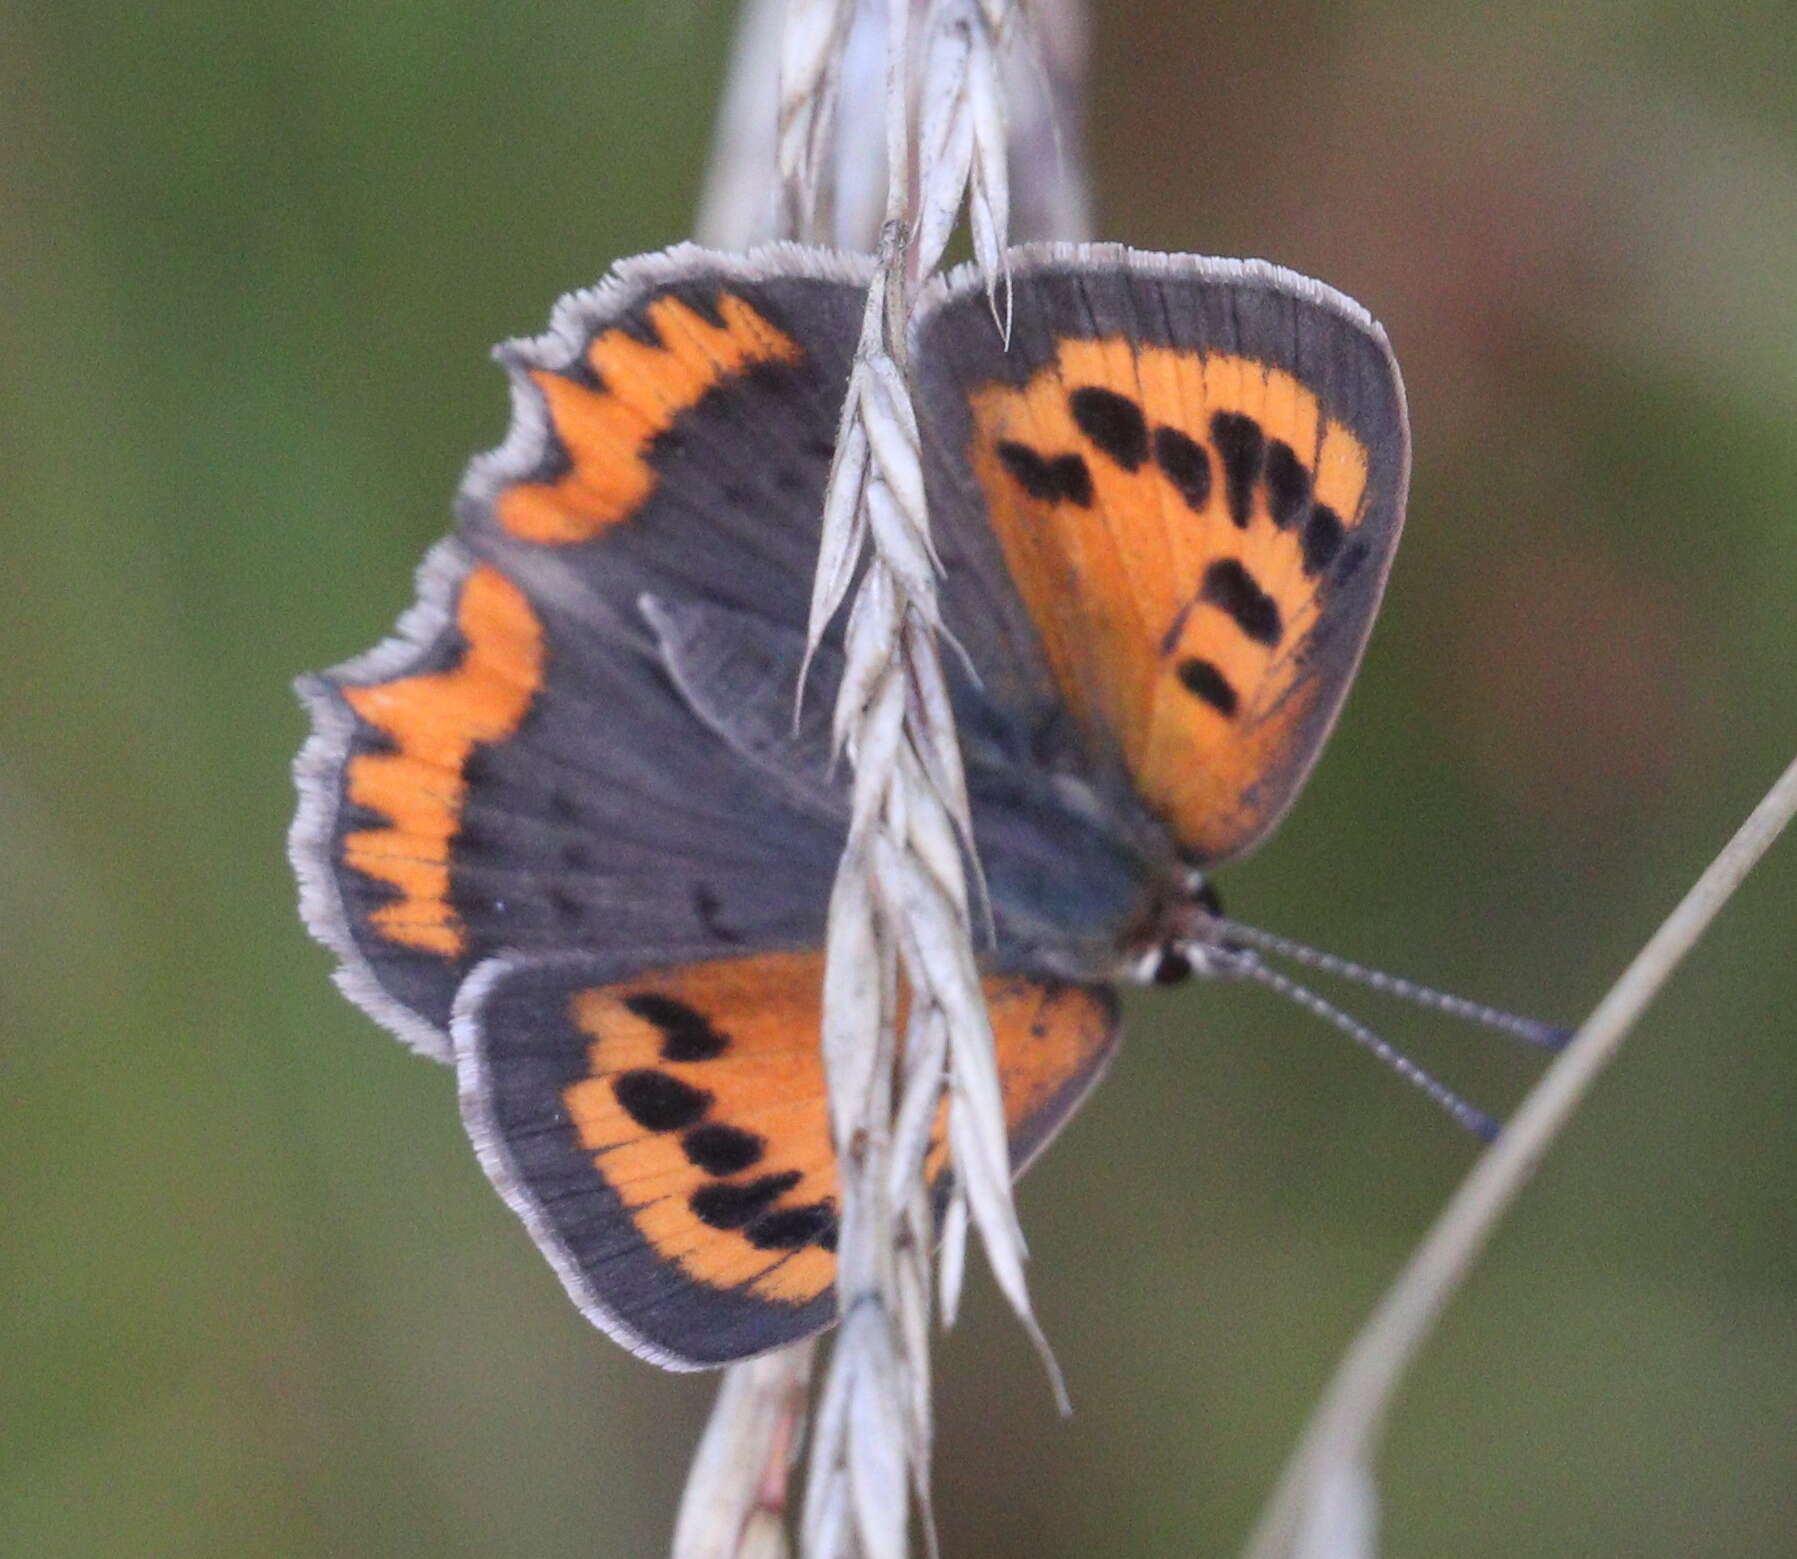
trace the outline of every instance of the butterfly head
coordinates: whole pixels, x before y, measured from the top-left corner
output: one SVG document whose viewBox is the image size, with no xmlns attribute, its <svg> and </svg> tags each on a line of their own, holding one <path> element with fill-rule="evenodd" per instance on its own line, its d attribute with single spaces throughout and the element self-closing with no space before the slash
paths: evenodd
<svg viewBox="0 0 1797 1559">
<path fill-rule="evenodd" d="M 1141 984 L 1168 985 L 1181 983 L 1193 976 L 1214 976 L 1231 972 L 1230 963 L 1244 949 L 1230 942 L 1224 933 L 1225 913 L 1218 890 L 1201 869 L 1186 866 L 1166 883 L 1144 928 L 1126 943 L 1123 975 Z"/>
</svg>

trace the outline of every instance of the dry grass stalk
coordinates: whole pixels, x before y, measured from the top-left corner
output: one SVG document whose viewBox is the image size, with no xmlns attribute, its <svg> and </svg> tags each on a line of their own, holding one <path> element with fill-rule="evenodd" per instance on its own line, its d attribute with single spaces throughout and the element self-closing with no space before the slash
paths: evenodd
<svg viewBox="0 0 1797 1559">
<path fill-rule="evenodd" d="M 831 171 L 846 45 L 857 11 L 856 0 L 787 0 L 781 39 L 777 139 L 780 236 L 815 242 L 831 232 L 830 207 L 834 185 Z"/>
<path fill-rule="evenodd" d="M 833 721 L 836 744 L 854 768 L 850 829 L 829 911 L 822 1035 L 841 1185 L 838 1291 L 842 1323 L 814 1417 L 802 1549 L 812 1559 L 903 1559 L 914 1500 L 929 1518 L 931 1256 L 939 1235 L 923 1163 L 944 1112 L 955 1187 L 942 1232 L 944 1311 L 955 1307 L 967 1227 L 978 1229 L 1001 1287 L 1033 1335 L 993 1042 L 979 983 L 970 900 L 971 823 L 946 681 L 939 657 L 938 561 L 932 545 L 904 350 L 911 298 L 939 261 L 963 210 L 995 303 L 1003 280 L 1013 163 L 1041 179 L 1033 217 L 1084 222 L 1084 187 L 1072 158 L 1078 127 L 1054 127 L 1076 92 L 1084 39 L 1075 0 L 1044 0 L 1027 18 L 1014 0 L 752 0 L 745 13 L 699 227 L 706 242 L 741 245 L 772 235 L 873 245 L 870 190 L 885 182 L 879 262 L 845 403 L 826 504 L 810 621 L 814 645 L 846 606 L 845 668 Z M 766 1493 L 752 1445 L 793 1422 L 781 1393 L 757 1385 L 769 1360 L 731 1370 L 689 1487 L 676 1553 L 683 1559 L 749 1551 L 687 1546 L 689 1534 L 723 1530 Z M 1027 141 L 1010 142 L 1007 91 L 1015 92 Z M 884 92 L 855 90 L 875 59 L 884 62 Z M 779 57 L 778 97 L 754 78 Z M 1083 237 L 1074 227 L 1027 236 Z"/>
<path fill-rule="evenodd" d="M 789 1553 L 787 1511 L 790 1476 L 803 1437 L 815 1344 L 808 1340 L 725 1370 L 714 1410 L 696 1453 L 676 1526 L 673 1550 L 678 1559 L 784 1559 Z"/>
<path fill-rule="evenodd" d="M 853 819 L 830 912 L 823 1035 L 841 1184 L 838 1294 L 844 1317 L 814 1432 L 803 1546 L 811 1559 L 902 1559 L 913 1498 L 929 1518 L 929 1264 L 937 1233 L 923 1168 L 945 1089 L 952 1184 L 944 1308 L 953 1310 L 966 1227 L 978 1229 L 1001 1288 L 1038 1343 L 1024 1276 L 1025 1248 L 1011 1199 L 1009 1160 L 993 1038 L 981 996 L 964 859 L 972 859 L 971 821 L 950 703 L 938 653 L 937 561 L 930 539 L 917 421 L 910 401 L 905 342 L 912 296 L 940 260 L 965 201 L 976 256 L 994 293 L 1002 280 L 1008 223 L 1008 158 L 1000 54 L 1015 8 L 998 0 L 934 0 L 912 37 L 913 6 L 897 0 L 887 8 L 887 207 L 879 258 L 845 406 L 828 496 L 810 630 L 816 644 L 847 598 L 857 565 L 865 562 L 848 619 L 834 736 L 854 764 Z M 902 1035 L 897 1004 L 901 982 L 910 1000 Z"/>
</svg>

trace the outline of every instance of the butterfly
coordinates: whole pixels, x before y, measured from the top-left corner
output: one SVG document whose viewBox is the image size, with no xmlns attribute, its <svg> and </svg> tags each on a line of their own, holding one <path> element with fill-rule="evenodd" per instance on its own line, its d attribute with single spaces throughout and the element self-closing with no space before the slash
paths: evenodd
<svg viewBox="0 0 1797 1559">
<path fill-rule="evenodd" d="M 831 1322 L 838 1209 L 818 1039 L 824 915 L 848 816 L 846 779 L 832 760 L 828 714 L 842 670 L 840 629 L 815 654 L 795 720 L 819 517 L 872 266 L 865 258 L 782 244 L 740 256 L 683 247 L 621 263 L 601 285 L 561 300 L 544 335 L 499 348 L 513 392 L 510 432 L 463 480 L 456 533 L 430 551 L 394 636 L 367 655 L 298 684 L 314 729 L 296 765 L 300 804 L 290 841 L 307 926 L 338 957 L 341 988 L 416 1049 L 456 1066 L 462 1112 L 480 1162 L 586 1315 L 637 1354 L 676 1370 L 723 1364 L 799 1338 Z M 1261 842 L 1294 799 L 1333 724 L 1366 642 L 1401 529 L 1409 461 L 1403 389 L 1384 334 L 1361 307 L 1326 286 L 1272 266 L 1086 245 L 1013 250 L 1008 338 L 971 268 L 930 283 L 910 323 L 909 354 L 942 595 L 952 693 L 993 933 L 980 948 L 1015 1168 L 1020 1172 L 1080 1104 L 1117 1047 L 1116 981 L 1175 978 L 1205 963 L 1214 867 Z"/>
</svg>

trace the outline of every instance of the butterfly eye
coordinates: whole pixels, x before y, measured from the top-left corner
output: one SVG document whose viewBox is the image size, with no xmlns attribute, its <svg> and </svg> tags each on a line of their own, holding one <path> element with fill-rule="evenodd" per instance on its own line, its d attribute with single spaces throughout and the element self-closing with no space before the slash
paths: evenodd
<svg viewBox="0 0 1797 1559">
<path fill-rule="evenodd" d="M 1219 892 L 1200 869 L 1193 867 L 1186 872 L 1183 885 L 1193 904 L 1215 918 L 1224 918 L 1225 912 Z"/>
<path fill-rule="evenodd" d="M 1193 974 L 1193 965 L 1186 953 L 1176 947 L 1168 947 L 1160 950 L 1149 977 L 1153 984 L 1168 985 L 1183 982 Z"/>
</svg>

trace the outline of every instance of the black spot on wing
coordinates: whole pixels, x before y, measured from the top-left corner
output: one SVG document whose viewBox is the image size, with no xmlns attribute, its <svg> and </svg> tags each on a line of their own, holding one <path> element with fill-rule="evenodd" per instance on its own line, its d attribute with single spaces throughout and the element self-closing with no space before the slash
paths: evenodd
<svg viewBox="0 0 1797 1559">
<path fill-rule="evenodd" d="M 1305 523 L 1301 538 L 1303 572 L 1313 577 L 1329 567 L 1339 552 L 1344 537 L 1344 527 L 1335 510 L 1327 505 L 1318 505 L 1312 511 Z"/>
<path fill-rule="evenodd" d="M 1224 469 L 1226 499 L 1232 520 L 1240 528 L 1246 528 L 1250 519 L 1254 486 L 1261 473 L 1265 454 L 1265 440 L 1259 424 L 1249 416 L 1228 412 L 1216 412 L 1211 419 L 1211 433 Z"/>
<path fill-rule="evenodd" d="M 1224 716 L 1232 718 L 1239 706 L 1239 698 L 1233 686 L 1219 669 L 1210 661 L 1195 657 L 1190 657 L 1180 662 L 1177 672 L 1180 682 L 1194 695 Z"/>
<path fill-rule="evenodd" d="M 1069 399 L 1071 412 L 1078 427 L 1094 445 L 1125 470 L 1133 473 L 1146 460 L 1148 451 L 1148 428 L 1141 408 L 1129 397 L 1099 386 L 1084 386 L 1071 392 Z"/>
<path fill-rule="evenodd" d="M 1021 443 L 1006 441 L 998 445 L 998 455 L 1012 476 L 1030 497 L 1048 503 L 1067 501 L 1081 507 L 1089 507 L 1093 500 L 1093 488 L 1088 467 L 1080 454 L 1070 454 L 1048 457 Z"/>
<path fill-rule="evenodd" d="M 799 1171 L 788 1171 L 766 1175 L 745 1183 L 720 1183 L 703 1186 L 690 1195 L 689 1205 L 695 1216 L 710 1227 L 722 1230 L 742 1229 L 764 1215 L 776 1199 L 797 1184 L 802 1177 Z"/>
<path fill-rule="evenodd" d="M 619 1074 L 612 1082 L 614 1094 L 621 1106 L 638 1125 L 648 1131 L 665 1132 L 682 1130 L 697 1123 L 714 1099 L 711 1094 L 656 1069 L 636 1069 Z"/>
<path fill-rule="evenodd" d="M 1311 496 L 1311 475 L 1300 462 L 1290 445 L 1281 440 L 1273 440 L 1269 446 L 1265 463 L 1265 473 L 1269 512 L 1278 528 L 1290 530 L 1303 517 Z"/>
<path fill-rule="evenodd" d="M 568 791 L 557 788 L 550 790 L 545 799 L 545 809 L 551 820 L 558 824 L 571 827 L 580 826 L 583 821 L 583 810 L 580 799 Z M 471 789 L 475 786 L 476 780 L 468 777 L 465 769 L 465 778 Z M 477 749 L 476 756 L 483 756 L 481 749 Z M 485 781 L 484 771 L 481 782 Z"/>
<path fill-rule="evenodd" d="M 710 1122 L 693 1127 L 681 1138 L 681 1147 L 689 1161 L 709 1174 L 720 1177 L 739 1173 L 754 1166 L 765 1155 L 766 1141 L 758 1134 L 722 1123 Z"/>
<path fill-rule="evenodd" d="M 707 884 L 702 883 L 695 886 L 690 896 L 695 917 L 705 933 L 717 940 L 732 945 L 741 944 L 743 936 L 725 923 L 722 917 L 722 904 L 716 892 Z"/>
<path fill-rule="evenodd" d="M 1162 949 L 1151 977 L 1154 984 L 1165 985 L 1181 983 L 1190 977 L 1194 971 L 1189 956 L 1176 947 L 1168 947 Z"/>
<path fill-rule="evenodd" d="M 1153 441 L 1156 461 L 1185 503 L 1195 512 L 1202 512 L 1209 500 L 1212 484 L 1210 457 L 1205 448 L 1182 431 L 1168 425 L 1156 428 Z"/>
<path fill-rule="evenodd" d="M 729 1048 L 730 1039 L 713 1027 L 703 1014 L 681 1001 L 656 992 L 635 992 L 623 997 L 623 1004 L 628 1011 L 657 1028 L 662 1035 L 661 1058 L 670 1062 L 696 1062 L 716 1059 Z"/>
<path fill-rule="evenodd" d="M 757 1219 L 747 1227 L 744 1234 L 752 1245 L 765 1250 L 793 1250 L 815 1243 L 834 1249 L 837 1221 L 833 1206 L 827 1200 L 816 1203 L 773 1211 Z"/>
<path fill-rule="evenodd" d="M 560 926 L 569 931 L 578 930 L 586 924 L 589 911 L 588 905 L 577 896 L 564 890 L 557 888 L 547 892 L 546 901 L 551 916 Z"/>
<path fill-rule="evenodd" d="M 1247 568 L 1238 559 L 1226 558 L 1212 563 L 1206 570 L 1199 599 L 1225 612 L 1247 637 L 1258 643 L 1269 646 L 1277 644 L 1282 634 L 1282 618 L 1277 603 L 1259 585 Z"/>
</svg>

